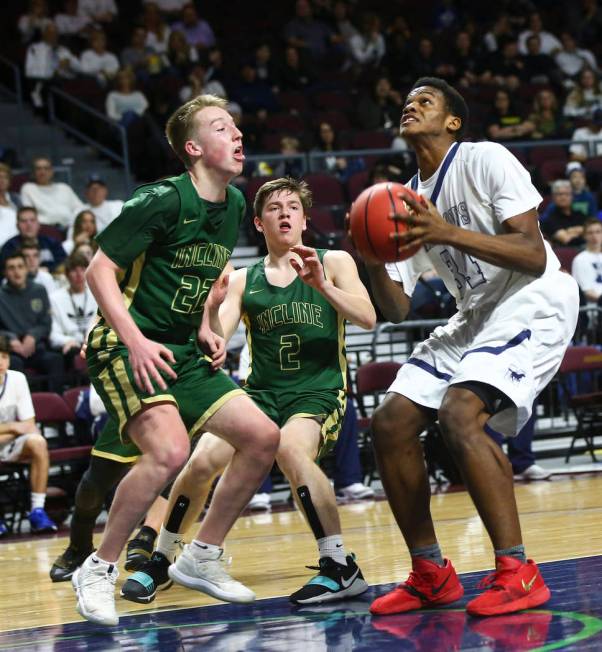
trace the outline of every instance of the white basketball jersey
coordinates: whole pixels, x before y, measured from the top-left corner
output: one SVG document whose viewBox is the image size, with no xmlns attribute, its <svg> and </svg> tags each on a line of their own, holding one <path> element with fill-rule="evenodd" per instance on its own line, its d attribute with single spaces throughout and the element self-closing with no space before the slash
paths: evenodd
<svg viewBox="0 0 602 652">
<path fill-rule="evenodd" d="M 490 142 L 460 144 L 445 174 L 436 202 L 437 209 L 447 221 L 463 229 L 493 235 L 505 233 L 502 225 L 505 220 L 538 207 L 542 198 L 531 182 L 529 173 L 503 145 Z M 410 297 L 421 273 L 433 267 L 454 297 L 460 311 L 470 310 L 491 303 L 496 304 L 533 280 L 531 276 L 495 266 L 447 245 L 427 245 L 411 258 L 405 261 L 387 264 L 387 271 L 393 280 L 403 283 L 404 290 Z M 430 199 L 445 161 L 426 182 L 418 177 L 417 192 Z M 545 243 L 547 255 L 546 274 L 560 268 L 560 263 L 548 243 Z"/>
</svg>

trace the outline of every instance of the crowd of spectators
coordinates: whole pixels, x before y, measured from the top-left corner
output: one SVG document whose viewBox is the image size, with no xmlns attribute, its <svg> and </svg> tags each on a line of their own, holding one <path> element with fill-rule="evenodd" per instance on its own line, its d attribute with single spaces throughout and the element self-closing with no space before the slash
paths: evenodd
<svg viewBox="0 0 602 652">
<path fill-rule="evenodd" d="M 397 134 L 405 93 L 417 76 L 441 76 L 462 90 L 472 110 L 468 138 L 502 141 L 528 166 L 546 201 L 541 211 L 541 231 L 554 247 L 573 250 L 574 260 L 564 263 L 578 279 L 585 302 L 598 302 L 602 294 L 602 223 L 598 218 L 602 148 L 602 84 L 598 62 L 602 52 L 602 10 L 596 0 L 557 3 L 509 0 L 485 8 L 481 2 L 426 2 L 421 18 L 402 12 L 399 3 L 375 3 L 364 0 L 301 0 L 269 6 L 272 15 L 249 9 L 234 30 L 232 16 L 186 0 L 162 0 L 119 3 L 114 0 L 32 0 L 17 22 L 29 102 L 45 117 L 48 91 L 53 84 L 83 99 L 127 130 L 134 172 L 140 182 L 180 171 L 180 164 L 171 154 L 162 132 L 165 119 L 177 105 L 203 92 L 226 97 L 229 110 L 244 133 L 246 154 L 260 154 L 266 158 L 245 168 L 242 184 L 251 176 L 302 175 L 301 153 L 319 154 L 313 170 L 335 176 L 351 200 L 352 179 L 361 178 L 364 185 L 387 179 L 406 180 L 413 163 L 405 142 Z M 54 181 L 52 160 L 41 153 L 32 162 L 31 179 L 14 192 L 10 165 L 0 163 L 0 259 L 4 276 L 0 291 L 0 332 L 9 343 L 11 369 L 45 375 L 48 388 L 59 390 L 66 384 L 96 307 L 83 275 L 96 247 L 94 237 L 118 215 L 124 202 L 112 198 L 103 178 L 92 174 L 81 199 L 68 184 Z M 440 279 L 428 272 L 419 286 L 412 308 L 412 317 L 449 316 L 453 304 Z M 554 140 L 564 140 L 551 177 L 531 154 L 528 144 L 550 146 Z M 392 148 L 388 156 L 340 154 L 341 150 L 369 147 Z M 120 20 L 125 11 L 132 20 Z"/>
</svg>

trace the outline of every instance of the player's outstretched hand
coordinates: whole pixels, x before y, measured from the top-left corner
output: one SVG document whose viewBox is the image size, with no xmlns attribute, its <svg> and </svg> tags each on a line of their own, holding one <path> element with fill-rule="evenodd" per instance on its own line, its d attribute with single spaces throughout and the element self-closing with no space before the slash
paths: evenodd
<svg viewBox="0 0 602 652">
<path fill-rule="evenodd" d="M 177 379 L 177 375 L 170 365 L 175 365 L 175 358 L 172 351 L 162 344 L 153 341 L 142 336 L 128 347 L 129 361 L 133 372 L 136 385 L 143 391 L 154 394 L 153 380 L 162 390 L 167 390 L 167 385 L 160 372 L 162 372 L 173 379 Z"/>
<path fill-rule="evenodd" d="M 399 197 L 404 200 L 410 209 L 410 215 L 403 215 L 395 214 L 391 215 L 391 219 L 404 222 L 409 230 L 397 233 L 392 232 L 390 236 L 392 240 L 400 240 L 403 244 L 400 251 L 406 251 L 425 244 L 443 244 L 448 241 L 449 233 L 453 227 L 445 220 L 431 201 L 424 197 L 419 202 L 408 194 L 400 194 Z"/>
<path fill-rule="evenodd" d="M 303 266 L 294 258 L 289 259 L 290 264 L 295 270 L 303 282 L 312 287 L 319 290 L 325 283 L 325 278 L 323 266 L 315 249 L 302 245 L 292 246 L 290 250 L 295 253 L 302 259 Z"/>
<path fill-rule="evenodd" d="M 214 371 L 222 367 L 225 362 L 227 355 L 226 343 L 225 338 L 216 333 L 203 321 L 198 332 L 198 341 L 201 348 L 205 354 L 211 357 L 211 366 Z"/>
</svg>

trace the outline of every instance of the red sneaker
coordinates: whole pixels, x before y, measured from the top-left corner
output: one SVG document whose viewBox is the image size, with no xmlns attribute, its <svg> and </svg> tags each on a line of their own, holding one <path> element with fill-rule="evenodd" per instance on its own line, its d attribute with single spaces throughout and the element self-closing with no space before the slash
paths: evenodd
<svg viewBox="0 0 602 652">
<path fill-rule="evenodd" d="M 488 576 L 479 584 L 480 588 L 489 587 L 486 591 L 468 603 L 466 609 L 470 615 L 487 616 L 511 613 L 525 609 L 537 607 L 546 602 L 550 597 L 550 591 L 546 585 L 535 563 L 530 559 L 525 564 L 512 557 L 502 556 L 496 558 L 496 570 Z"/>
<path fill-rule="evenodd" d="M 446 559 L 443 567 L 424 559 L 417 558 L 412 561 L 412 570 L 407 581 L 399 585 L 390 592 L 376 599 L 370 606 L 371 613 L 378 615 L 392 614 L 448 604 L 462 597 L 464 590 L 450 561 Z"/>
</svg>

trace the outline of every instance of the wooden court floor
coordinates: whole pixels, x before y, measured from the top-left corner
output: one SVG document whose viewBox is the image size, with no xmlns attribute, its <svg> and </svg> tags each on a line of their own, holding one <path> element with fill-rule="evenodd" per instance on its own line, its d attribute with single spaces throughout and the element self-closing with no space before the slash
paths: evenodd
<svg viewBox="0 0 602 652">
<path fill-rule="evenodd" d="M 517 485 L 517 496 L 527 553 L 538 562 L 551 561 L 598 555 L 602 552 L 602 473 L 583 476 L 560 476 L 548 481 Z M 289 595 L 315 573 L 304 567 L 317 561 L 314 541 L 298 512 L 290 511 L 249 516 L 239 519 L 227 542 L 226 553 L 232 557 L 231 573 L 254 590 L 259 598 Z M 53 584 L 47 575 L 53 560 L 65 547 L 67 539 L 62 535 L 49 538 L 7 542 L 0 545 L 0 569 L 5 587 L 0 594 L 0 631 L 55 625 L 81 620 L 74 607 L 74 595 L 69 582 Z M 380 584 L 404 580 L 408 574 L 409 558 L 386 501 L 364 501 L 340 507 L 346 548 L 354 552 L 369 584 Z M 465 573 L 491 568 L 492 552 L 484 529 L 467 494 L 457 492 L 432 496 L 432 509 L 444 555 L 451 558 L 458 572 Z M 142 606 L 117 598 L 118 612 L 122 615 L 215 604 L 211 597 L 179 587 L 160 593 L 152 606 Z M 123 570 L 117 583 L 119 588 L 127 575 Z"/>
</svg>

